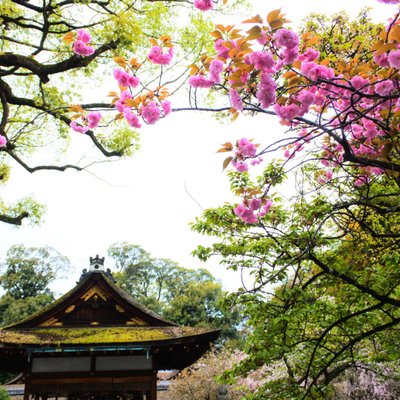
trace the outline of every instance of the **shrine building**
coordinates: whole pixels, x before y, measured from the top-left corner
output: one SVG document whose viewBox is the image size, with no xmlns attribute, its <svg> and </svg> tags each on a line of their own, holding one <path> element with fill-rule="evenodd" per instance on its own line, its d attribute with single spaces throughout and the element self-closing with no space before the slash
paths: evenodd
<svg viewBox="0 0 400 400">
<path fill-rule="evenodd" d="M 65 398 L 71 400 L 86 399 L 157 400 L 157 371 L 162 370 L 180 370 L 192 364 L 206 352 L 219 335 L 219 331 L 200 328 L 182 327 L 164 319 L 136 301 L 116 285 L 109 269 L 104 271 L 104 258 L 96 257 L 91 260 L 89 271 L 84 270 L 80 280 L 74 288 L 44 309 L 22 321 L 6 327 L 0 330 L 0 370 L 21 374 L 25 386 L 24 393 L 24 400 L 42 400 Z"/>
</svg>

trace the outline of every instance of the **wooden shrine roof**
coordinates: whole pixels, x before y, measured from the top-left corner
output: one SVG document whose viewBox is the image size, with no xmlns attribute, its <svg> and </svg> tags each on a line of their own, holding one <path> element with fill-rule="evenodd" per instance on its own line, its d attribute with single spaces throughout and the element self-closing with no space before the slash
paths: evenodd
<svg viewBox="0 0 400 400">
<path fill-rule="evenodd" d="M 177 326 L 150 310 L 135 300 L 120 288 L 103 272 L 94 271 L 90 273 L 72 289 L 60 298 L 42 310 L 20 322 L 8 326 L 3 329 L 23 329 L 41 327 L 58 327 L 110 326 L 119 326 L 123 325 L 136 326 Z"/>
<path fill-rule="evenodd" d="M 194 362 L 209 349 L 211 343 L 218 338 L 220 331 L 203 328 L 181 327 L 167 320 L 148 309 L 124 292 L 102 271 L 92 271 L 85 276 L 73 289 L 41 311 L 24 320 L 0 329 L 0 370 L 23 371 L 26 367 L 31 353 L 59 356 L 70 354 L 126 354 L 141 351 L 156 356 L 158 369 L 183 369 Z"/>
</svg>

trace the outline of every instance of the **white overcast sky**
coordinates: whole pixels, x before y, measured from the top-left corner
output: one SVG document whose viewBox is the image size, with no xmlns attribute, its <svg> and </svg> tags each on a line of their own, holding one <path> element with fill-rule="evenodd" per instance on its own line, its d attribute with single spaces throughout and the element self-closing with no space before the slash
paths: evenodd
<svg viewBox="0 0 400 400">
<path fill-rule="evenodd" d="M 40 227 L 23 226 L 19 228 L 0 223 L 0 258 L 4 256 L 10 245 L 22 243 L 26 246 L 51 246 L 69 258 L 73 267 L 71 275 L 55 287 L 60 294 L 73 286 L 83 268 L 88 267 L 89 256 L 106 256 L 107 249 L 112 243 L 124 241 L 140 245 L 156 257 L 173 259 L 185 267 L 207 267 L 223 284 L 225 288 L 233 290 L 241 285 L 238 273 L 224 271 L 216 259 L 204 264 L 189 255 L 198 244 L 207 244 L 207 239 L 191 232 L 188 224 L 206 208 L 217 206 L 232 199 L 227 180 L 222 170 L 223 156 L 215 153 L 220 144 L 247 136 L 266 142 L 270 136 L 283 130 L 272 117 L 264 116 L 241 118 L 234 124 L 214 122 L 211 115 L 178 112 L 151 127 L 145 127 L 141 133 L 141 151 L 131 159 L 99 165 L 89 173 L 69 171 L 62 173 L 38 172 L 32 175 L 15 166 L 10 183 L 2 190 L 2 198 L 12 201 L 20 197 L 31 195 L 48 206 L 44 222 Z M 273 9 L 280 8 L 295 25 L 310 12 L 330 13 L 345 10 L 354 17 L 362 6 L 373 7 L 372 15 L 376 20 L 385 21 L 394 13 L 396 7 L 383 5 L 376 0 L 361 1 L 357 0 L 322 1 L 318 0 L 253 0 L 255 10 L 248 16 L 258 13 L 264 16 Z M 90 154 L 87 138 L 75 133 L 72 147 L 77 154 Z M 107 266 L 111 266 L 111 261 L 106 259 Z"/>
</svg>

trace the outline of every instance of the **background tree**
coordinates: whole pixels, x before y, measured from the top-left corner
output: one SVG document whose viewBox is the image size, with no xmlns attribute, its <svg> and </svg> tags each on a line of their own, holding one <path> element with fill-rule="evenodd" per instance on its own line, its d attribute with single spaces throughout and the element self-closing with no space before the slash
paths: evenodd
<svg viewBox="0 0 400 400">
<path fill-rule="evenodd" d="M 230 307 L 224 304 L 225 294 L 220 283 L 216 281 L 209 271 L 202 269 L 193 270 L 181 267 L 171 260 L 154 258 L 149 253 L 139 246 L 126 243 L 118 243 L 111 246 L 108 251 L 108 255 L 113 258 L 119 272 L 114 274 L 118 284 L 138 301 L 172 321 L 180 325 L 191 326 L 206 326 L 212 328 L 222 329 L 222 336 L 224 340 L 238 338 L 238 330 L 243 323 L 243 319 L 237 307 Z"/>
<path fill-rule="evenodd" d="M 22 245 L 14 245 L 8 251 L 5 260 L 1 263 L 2 273 L 0 277 L 0 285 L 5 290 L 5 294 L 0 298 L 0 319 L 2 326 L 15 322 L 31 315 L 54 300 L 54 294 L 47 286 L 57 278 L 60 278 L 65 271 L 69 268 L 69 263 L 68 259 L 60 254 L 55 250 L 49 247 L 43 248 L 27 248 Z"/>
</svg>

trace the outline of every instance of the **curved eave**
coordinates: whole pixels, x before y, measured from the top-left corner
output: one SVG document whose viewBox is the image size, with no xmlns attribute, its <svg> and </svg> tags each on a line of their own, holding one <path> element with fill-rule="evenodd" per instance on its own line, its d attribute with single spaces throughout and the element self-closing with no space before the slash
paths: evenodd
<svg viewBox="0 0 400 400">
<path fill-rule="evenodd" d="M 121 354 L 135 350 L 145 349 L 157 359 L 156 366 L 157 369 L 182 369 L 192 364 L 200 358 L 210 347 L 220 334 L 220 330 L 203 330 L 197 333 L 171 337 L 162 339 L 150 340 L 119 342 L 111 341 L 107 342 L 103 341 L 95 343 L 72 343 L 63 342 L 53 343 L 49 342 L 45 343 L 28 341 L 24 342 L 9 342 L 2 340 L 0 344 L 0 369 L 17 371 L 24 370 L 27 366 L 28 353 L 36 353 L 57 354 L 57 356 L 62 356 L 75 351 L 81 354 L 89 353 L 92 354 L 97 352 L 102 353 L 107 352 L 109 354 Z M 184 328 L 180 328 L 184 334 L 188 330 Z M 22 334 L 19 332 L 13 332 L 17 334 Z"/>
</svg>

